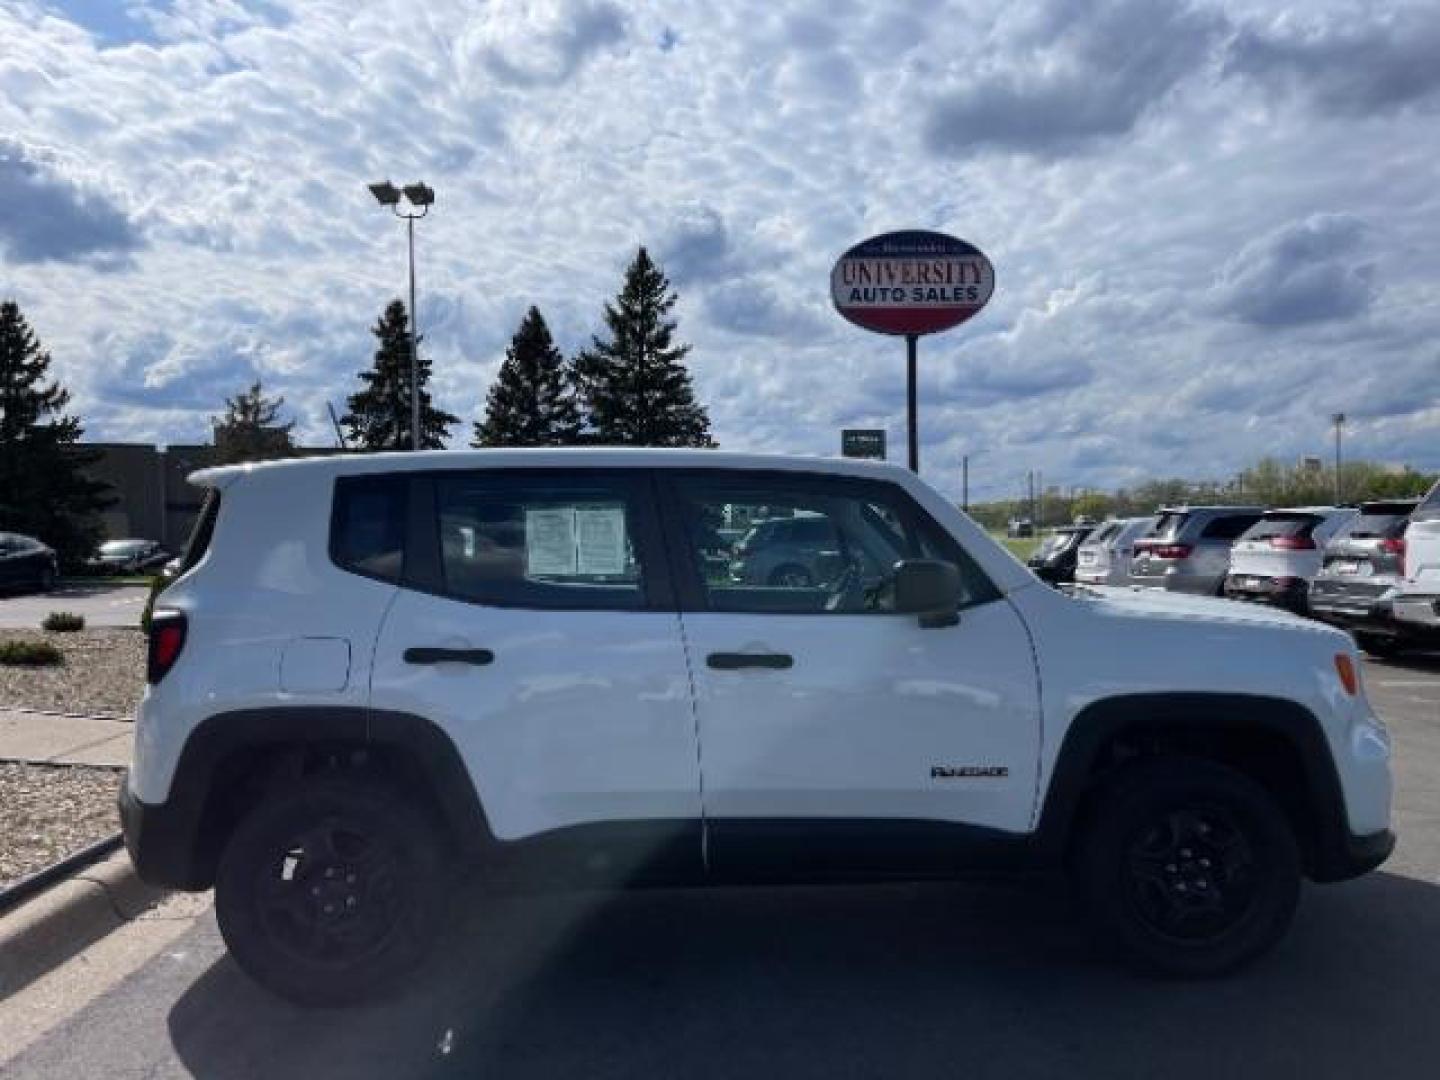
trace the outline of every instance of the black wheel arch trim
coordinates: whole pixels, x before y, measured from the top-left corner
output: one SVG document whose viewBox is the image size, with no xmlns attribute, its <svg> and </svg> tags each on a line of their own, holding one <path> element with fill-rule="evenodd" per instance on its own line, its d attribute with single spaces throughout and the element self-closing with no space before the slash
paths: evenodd
<svg viewBox="0 0 1440 1080">
<path fill-rule="evenodd" d="M 1301 703 L 1280 697 L 1224 692 L 1162 692 L 1112 696 L 1090 703 L 1078 713 L 1066 731 L 1042 801 L 1034 842 L 1046 860 L 1064 858 L 1081 804 L 1098 779 L 1094 769 L 1111 742 L 1129 732 L 1260 729 L 1285 741 L 1296 753 L 1304 779 L 1303 806 L 1313 829 L 1313 850 L 1306 852 L 1308 876 L 1317 881 L 1341 880 L 1366 872 L 1388 855 L 1389 849 L 1380 840 L 1353 836 L 1349 831 L 1342 786 L 1326 737 L 1316 716 Z M 1383 846 L 1386 854 L 1372 860 L 1372 854 Z"/>
<path fill-rule="evenodd" d="M 431 721 L 417 715 L 355 706 L 281 706 L 229 711 L 206 717 L 189 736 L 174 771 L 170 792 L 162 804 L 139 803 L 122 784 L 120 807 L 126 842 L 141 878 L 153 884 L 196 891 L 210 887 L 223 838 L 212 835 L 214 796 L 218 788 L 238 778 L 221 775 L 227 764 L 253 752 L 296 750 L 327 745 L 397 751 L 418 767 L 453 839 L 468 853 L 494 841 L 486 815 L 461 755 L 448 735 Z"/>
</svg>

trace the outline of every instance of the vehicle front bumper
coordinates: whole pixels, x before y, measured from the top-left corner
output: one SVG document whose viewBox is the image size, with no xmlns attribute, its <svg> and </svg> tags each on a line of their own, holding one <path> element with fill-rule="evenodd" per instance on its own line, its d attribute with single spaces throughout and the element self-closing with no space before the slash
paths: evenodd
<svg viewBox="0 0 1440 1080">
<path fill-rule="evenodd" d="M 165 888 L 192 891 L 202 890 L 212 885 L 211 876 L 196 865 L 197 823 L 193 814 L 179 812 L 175 806 L 164 803 L 150 804 L 142 802 L 130 790 L 128 770 L 123 778 L 117 801 L 125 846 L 140 878 L 148 884 Z"/>
<path fill-rule="evenodd" d="M 1392 828 L 1362 835 L 1347 834 L 1341 843 L 1326 845 L 1319 854 L 1311 876 L 1316 882 L 1335 882 L 1358 877 L 1380 866 L 1392 853 L 1396 844 L 1396 836 Z"/>
</svg>

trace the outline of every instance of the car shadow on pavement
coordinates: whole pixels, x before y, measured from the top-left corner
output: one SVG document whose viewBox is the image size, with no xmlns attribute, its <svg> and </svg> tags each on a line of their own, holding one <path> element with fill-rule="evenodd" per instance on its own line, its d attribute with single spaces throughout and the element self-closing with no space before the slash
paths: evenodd
<svg viewBox="0 0 1440 1080">
<path fill-rule="evenodd" d="M 1076 1070 L 1095 1077 L 1427 1075 L 1440 1059 L 1440 1027 L 1432 1007 L 1440 976 L 1440 887 L 1379 872 L 1348 884 L 1307 888 L 1293 931 L 1276 952 L 1245 973 L 1213 981 L 1167 981 L 1129 973 L 1093 946 L 1062 895 L 1031 887 L 999 885 L 589 893 L 471 899 L 469 913 L 419 987 L 397 1002 L 345 1011 L 304 1011 L 267 996 L 224 957 L 193 984 L 169 1013 L 170 1036 L 180 1060 L 195 1076 L 524 1077 L 1057 1075 Z"/>
</svg>

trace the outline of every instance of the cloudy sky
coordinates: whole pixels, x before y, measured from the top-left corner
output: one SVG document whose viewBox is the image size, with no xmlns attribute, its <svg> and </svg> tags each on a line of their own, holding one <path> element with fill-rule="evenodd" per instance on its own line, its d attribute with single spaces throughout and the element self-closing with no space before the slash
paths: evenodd
<svg viewBox="0 0 1440 1080">
<path fill-rule="evenodd" d="M 325 400 L 340 405 L 372 353 L 368 325 L 405 283 L 403 233 L 364 189 L 369 179 L 427 180 L 439 202 L 419 231 L 420 312 L 443 405 L 467 421 L 451 442 L 463 446 L 504 347 L 527 304 L 538 303 L 567 351 L 585 343 L 636 244 L 649 245 L 673 278 L 697 387 L 725 448 L 834 454 L 841 426 L 888 426 L 894 458 L 903 453 L 903 345 L 845 324 L 829 306 L 828 271 L 839 252 L 871 233 L 910 226 L 953 232 L 986 250 L 998 270 L 995 299 L 973 322 L 920 343 L 925 475 L 954 493 L 961 453 L 974 454 L 972 498 L 1015 494 L 1028 467 L 1063 485 L 1114 485 L 1149 475 L 1223 476 L 1259 456 L 1328 452 L 1328 414 L 1344 409 L 1353 453 L 1440 469 L 1440 4 L 1433 3 L 970 0 L 965 3 L 538 0 L 0 0 L 0 294 L 17 298 L 51 351 L 93 439 L 202 440 L 222 399 L 256 377 L 286 396 L 308 440 L 330 442 Z"/>
</svg>

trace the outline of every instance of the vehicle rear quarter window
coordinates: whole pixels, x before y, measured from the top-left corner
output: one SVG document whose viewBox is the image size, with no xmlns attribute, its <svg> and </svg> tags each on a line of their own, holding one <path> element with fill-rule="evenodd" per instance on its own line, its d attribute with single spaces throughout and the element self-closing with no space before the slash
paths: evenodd
<svg viewBox="0 0 1440 1080">
<path fill-rule="evenodd" d="M 1202 532 L 1202 537 L 1209 539 L 1236 540 L 1259 520 L 1260 515 L 1251 513 L 1247 514 L 1223 514 L 1215 517 L 1207 523 Z"/>
<path fill-rule="evenodd" d="M 403 570 L 409 485 L 408 478 L 401 476 L 355 476 L 339 478 L 336 483 L 331 526 L 330 548 L 333 561 L 342 568 L 355 573 L 385 581 L 398 582 Z"/>
<path fill-rule="evenodd" d="M 636 484 L 628 480 L 583 473 L 494 473 L 445 474 L 435 479 L 441 591 L 451 597 L 480 604 L 551 609 L 639 609 L 646 606 L 646 580 L 639 534 L 643 509 Z"/>
<path fill-rule="evenodd" d="M 181 554 L 180 572 L 184 573 L 198 564 L 208 550 L 212 540 L 220 510 L 222 495 L 218 488 L 211 488 L 206 491 L 199 514 L 186 541 Z"/>
</svg>

